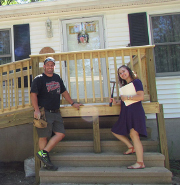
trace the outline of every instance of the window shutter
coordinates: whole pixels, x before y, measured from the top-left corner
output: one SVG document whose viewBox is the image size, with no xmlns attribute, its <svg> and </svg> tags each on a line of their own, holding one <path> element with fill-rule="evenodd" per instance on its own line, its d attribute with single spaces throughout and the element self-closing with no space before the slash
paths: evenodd
<svg viewBox="0 0 180 185">
<path fill-rule="evenodd" d="M 13 26 L 14 30 L 14 47 L 15 61 L 24 59 L 29 58 L 30 53 L 31 55 L 30 46 L 30 39 L 29 24 L 24 24 L 20 25 L 15 25 Z"/>
<path fill-rule="evenodd" d="M 147 24 L 147 19 L 146 12 L 144 12 L 140 13 L 128 14 L 129 27 L 130 37 L 130 45 L 133 46 L 149 45 L 149 40 Z"/>
<path fill-rule="evenodd" d="M 31 53 L 30 44 L 30 37 L 29 24 L 24 24 L 20 25 L 15 25 L 13 26 L 14 34 L 14 49 L 15 61 L 22 60 L 28 58 Z M 28 83 L 27 76 L 25 76 L 24 79 L 24 87 L 28 87 Z M 18 87 L 21 88 L 21 78 L 18 78 Z M 32 74 L 30 77 L 30 84 L 32 81 Z M 17 69 L 16 72 L 20 71 L 20 69 Z M 26 66 L 23 70 L 27 70 Z"/>
</svg>

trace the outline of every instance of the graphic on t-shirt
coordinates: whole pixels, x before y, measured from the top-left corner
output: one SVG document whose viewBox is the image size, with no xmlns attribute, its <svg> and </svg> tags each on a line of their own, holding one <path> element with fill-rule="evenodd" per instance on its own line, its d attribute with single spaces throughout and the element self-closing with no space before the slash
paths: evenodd
<svg viewBox="0 0 180 185">
<path fill-rule="evenodd" d="M 46 83 L 47 91 L 49 92 L 57 89 L 57 93 L 60 93 L 60 86 L 59 82 L 52 81 L 48 83 Z"/>
</svg>

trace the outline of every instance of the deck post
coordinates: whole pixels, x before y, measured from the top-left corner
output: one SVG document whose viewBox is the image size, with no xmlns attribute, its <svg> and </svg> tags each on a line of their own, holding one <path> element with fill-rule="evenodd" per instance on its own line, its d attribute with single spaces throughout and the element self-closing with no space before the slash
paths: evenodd
<svg viewBox="0 0 180 185">
<path fill-rule="evenodd" d="M 160 109 L 160 113 L 155 114 L 157 115 L 158 129 L 160 144 L 160 152 L 165 155 L 165 167 L 170 170 L 169 159 L 168 149 L 167 142 L 166 131 L 164 117 L 163 109 L 163 105 L 161 104 L 159 104 Z"/>
<path fill-rule="evenodd" d="M 157 94 L 156 84 L 155 73 L 154 57 L 153 54 L 153 48 L 149 48 L 151 49 L 146 49 L 147 66 L 148 80 L 149 89 L 150 99 L 151 102 L 156 102 L 158 101 Z"/>
<path fill-rule="evenodd" d="M 34 150 L 35 164 L 35 173 L 36 185 L 39 185 L 40 181 L 39 173 L 40 167 L 40 161 L 36 155 L 36 153 L 37 153 L 39 149 L 38 140 L 38 136 L 36 128 L 33 126 L 33 132 L 34 146 Z"/>
<path fill-rule="evenodd" d="M 158 105 L 160 106 L 160 113 L 157 113 L 156 116 L 157 123 L 158 135 L 159 139 L 160 151 L 165 157 L 165 167 L 168 169 L 170 169 L 169 162 L 168 148 L 167 143 L 166 133 L 164 117 L 163 111 L 163 107 L 162 105 Z M 157 94 L 156 86 L 155 73 L 154 57 L 153 54 L 153 48 L 149 48 L 151 49 L 146 49 L 147 63 L 148 81 L 149 87 L 150 101 L 152 102 L 156 102 L 158 101 Z"/>
<path fill-rule="evenodd" d="M 100 140 L 100 136 L 99 121 L 99 117 L 97 116 L 93 116 L 93 133 L 94 147 L 94 152 L 96 153 L 100 153 L 101 151 Z"/>
<path fill-rule="evenodd" d="M 34 57 L 36 58 L 31 58 L 32 62 L 32 72 L 33 80 L 39 73 L 39 64 L 38 57 Z"/>
<path fill-rule="evenodd" d="M 39 140 L 36 128 L 34 127 L 33 126 L 33 131 L 34 147 L 34 151 L 35 163 L 35 167 L 36 185 L 39 185 L 40 181 L 39 173 L 40 167 L 40 161 L 36 155 L 36 154 L 39 150 L 39 146 L 38 142 Z M 38 57 L 34 58 L 32 58 L 32 72 L 33 80 L 39 73 L 39 66 Z"/>
</svg>

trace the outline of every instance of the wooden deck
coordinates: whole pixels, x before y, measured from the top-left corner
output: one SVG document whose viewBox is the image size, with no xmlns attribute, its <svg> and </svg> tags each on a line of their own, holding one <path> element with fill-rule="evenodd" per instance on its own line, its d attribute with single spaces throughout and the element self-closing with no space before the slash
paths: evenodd
<svg viewBox="0 0 180 185">
<path fill-rule="evenodd" d="M 119 92 L 117 72 L 118 67 L 124 64 L 126 64 L 137 73 L 143 84 L 145 96 L 145 101 L 142 103 L 146 114 L 151 113 L 156 114 L 160 145 L 160 152 L 166 156 L 165 165 L 169 170 L 169 160 L 166 135 L 163 112 L 163 106 L 158 103 L 155 78 L 155 72 L 153 50 L 154 46 L 141 46 L 139 47 L 130 47 L 111 49 L 106 49 L 87 51 L 60 53 L 55 53 L 35 55 L 31 55 L 29 59 L 15 62 L 0 66 L 0 96 L 1 102 L 0 113 L 0 128 L 3 128 L 28 123 L 32 122 L 33 118 L 33 110 L 30 99 L 30 93 L 31 79 L 42 72 L 42 66 L 45 58 L 50 56 L 56 59 L 56 66 L 58 66 L 58 72 L 63 78 L 63 63 L 66 61 L 67 82 L 68 86 L 67 88 L 74 101 L 83 103 L 84 104 L 79 111 L 75 111 L 73 107 L 69 106 L 67 102 L 62 98 L 61 103 L 62 107 L 60 109 L 62 117 L 74 117 L 89 116 L 93 117 L 94 147 L 94 152 L 101 152 L 99 129 L 99 116 L 119 115 L 120 107 L 116 106 L 109 107 L 108 105 L 112 87 L 111 80 L 115 81 L 115 91 L 114 95 L 115 99 L 119 99 Z M 37 133 L 34 131 L 35 154 L 38 149 L 38 140 Z M 88 96 L 88 81 L 90 81 L 90 88 L 92 91 L 92 95 Z M 84 85 L 80 87 L 79 80 L 79 72 L 82 74 L 81 79 Z M 87 77 L 86 70 L 88 65 L 91 74 Z M 74 77 L 71 76 L 72 66 L 71 67 L 72 62 L 74 67 Z M 39 170 L 39 163 L 36 159 L 36 170 Z M 97 85 L 98 83 L 99 92 L 95 94 Z M 72 84 L 74 85 L 74 89 L 72 89 Z M 94 62 L 96 63 L 96 67 L 94 66 Z M 103 74 L 103 69 L 106 74 Z"/>
</svg>

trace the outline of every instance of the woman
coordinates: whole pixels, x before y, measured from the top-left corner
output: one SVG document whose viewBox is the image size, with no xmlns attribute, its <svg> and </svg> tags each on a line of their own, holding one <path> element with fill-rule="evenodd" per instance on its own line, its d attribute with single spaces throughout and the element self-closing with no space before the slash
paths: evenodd
<svg viewBox="0 0 180 185">
<path fill-rule="evenodd" d="M 130 96 L 121 95 L 121 100 L 117 101 L 113 98 L 110 99 L 110 102 L 113 102 L 113 104 L 121 104 L 121 111 L 118 120 L 114 125 L 111 130 L 114 136 L 123 142 L 127 145 L 128 149 L 124 154 L 125 155 L 136 153 L 137 161 L 136 163 L 130 166 L 128 166 L 128 169 L 140 169 L 145 168 L 145 166 L 143 160 L 143 148 L 142 144 L 140 140 L 140 136 L 148 137 L 147 136 L 147 134 L 145 122 L 145 113 L 141 102 L 144 98 L 144 95 L 142 83 L 139 79 L 136 78 L 134 74 L 128 66 L 122 65 L 118 70 L 118 75 L 120 86 L 121 87 L 126 85 L 130 83 L 133 83 L 136 91 L 136 95 Z M 128 106 L 125 105 L 124 100 L 133 100 L 138 102 L 132 104 Z M 133 143 L 133 146 L 132 144 L 126 135 L 130 135 L 130 137 Z"/>
</svg>

